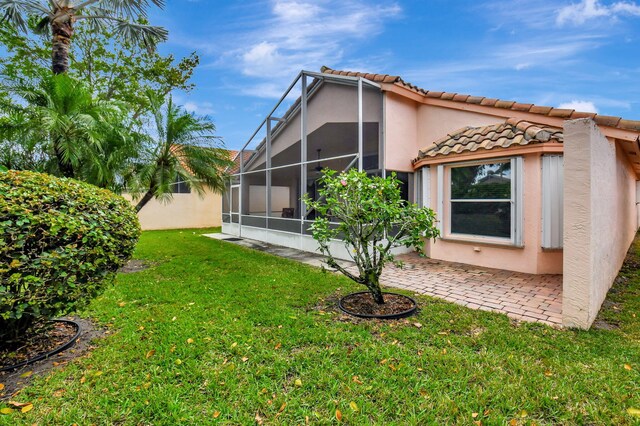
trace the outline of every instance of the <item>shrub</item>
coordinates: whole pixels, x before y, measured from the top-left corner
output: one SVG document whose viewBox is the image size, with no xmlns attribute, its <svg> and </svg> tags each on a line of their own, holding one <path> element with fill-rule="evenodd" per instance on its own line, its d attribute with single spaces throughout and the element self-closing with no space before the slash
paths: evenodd
<svg viewBox="0 0 640 426">
<path fill-rule="evenodd" d="M 313 237 L 319 244 L 321 253 L 328 257 L 326 263 L 354 281 L 367 287 L 376 303 L 384 304 L 379 279 L 386 264 L 390 262 L 397 263 L 391 250 L 399 246 L 412 247 L 419 253 L 423 254 L 424 238 L 435 238 L 440 234 L 435 225 L 435 213 L 430 208 L 421 208 L 402 199 L 398 180 L 394 174 L 386 178 L 373 176 L 369 177 L 366 173 L 353 169 L 339 174 L 332 170 L 324 170 L 319 182 L 319 198 L 314 201 L 305 194 L 304 201 L 308 206 L 316 211 L 317 216 L 311 227 Z M 334 239 L 342 239 L 358 269 L 358 273 L 352 273 L 338 264 L 331 252 L 330 242 Z M 330 222 L 338 222 L 338 226 L 333 226 Z"/>
<path fill-rule="evenodd" d="M 70 312 L 85 305 L 111 282 L 116 272 L 131 256 L 140 234 L 140 227 L 135 213 L 129 203 L 119 196 L 91 185 L 70 179 L 63 179 L 40 173 L 9 171 L 0 174 L 0 341 L 6 342 L 17 338 L 35 323 Z"/>
</svg>

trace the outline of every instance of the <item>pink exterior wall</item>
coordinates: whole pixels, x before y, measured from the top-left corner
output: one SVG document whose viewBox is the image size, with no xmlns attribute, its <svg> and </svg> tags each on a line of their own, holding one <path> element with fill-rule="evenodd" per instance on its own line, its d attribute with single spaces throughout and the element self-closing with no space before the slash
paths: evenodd
<svg viewBox="0 0 640 426">
<path fill-rule="evenodd" d="M 418 144 L 420 149 L 425 148 L 450 133 L 465 127 L 478 127 L 502 123 L 507 120 L 501 117 L 491 116 L 475 112 L 456 110 L 430 105 L 421 105 L 418 110 Z"/>
<path fill-rule="evenodd" d="M 417 156 L 419 147 L 418 142 L 420 139 L 418 135 L 418 104 L 411 100 L 400 96 L 391 92 L 387 92 L 384 97 L 385 131 L 385 137 L 384 141 L 385 145 L 384 156 L 385 168 L 389 170 L 409 172 L 413 172 L 412 160 Z"/>
<path fill-rule="evenodd" d="M 138 212 L 138 218 L 143 230 L 177 229 L 215 227 L 222 225 L 222 196 L 205 189 L 205 194 L 201 197 L 196 192 L 188 193 L 175 193 L 169 202 L 165 203 L 156 199 L 151 200 Z M 131 200 L 130 195 L 124 194 L 124 199 Z"/>
<path fill-rule="evenodd" d="M 434 243 L 428 241 L 426 249 L 431 258 L 535 274 L 552 273 L 562 273 L 563 254 L 562 250 L 542 251 L 542 213 L 541 194 L 542 182 L 540 153 L 524 154 L 523 175 L 523 223 L 523 247 L 517 247 L 501 244 L 493 244 L 481 239 L 471 241 L 449 236 Z M 483 126 L 504 122 L 506 118 L 469 111 L 464 111 L 420 103 L 393 92 L 385 92 L 385 167 L 390 170 L 413 171 L 411 160 L 417 156 L 419 149 L 423 149 L 444 136 L 465 126 Z M 431 206 L 436 211 L 438 188 L 436 166 L 430 167 L 431 185 L 430 192 Z M 513 155 L 511 151 L 495 150 L 474 153 L 475 157 L 494 158 Z M 461 157 L 453 155 L 441 159 L 442 162 L 451 162 L 462 161 Z M 442 220 L 445 224 L 449 209 L 445 209 Z M 509 111 L 510 115 L 517 116 L 517 112 Z M 445 199 L 444 207 L 448 204 Z"/>
<path fill-rule="evenodd" d="M 638 228 L 635 191 L 636 181 L 635 174 L 629 165 L 624 153 L 614 143 L 605 138 L 591 119 L 581 119 L 566 122 L 564 128 L 565 161 L 564 206 L 564 248 L 566 255 L 564 261 L 563 298 L 563 325 L 570 327 L 589 328 L 595 317 L 624 260 L 625 256 Z"/>
<path fill-rule="evenodd" d="M 447 191 L 444 191 L 443 215 L 439 218 L 443 223 L 443 238 L 427 243 L 427 251 L 430 257 L 436 259 L 535 274 L 562 274 L 562 250 L 546 251 L 542 249 L 542 209 L 541 192 L 542 182 L 540 153 L 523 155 L 523 243 L 521 248 L 507 244 L 495 244 L 481 238 L 476 239 L 451 235 L 448 228 L 449 202 Z M 430 168 L 431 184 L 431 208 L 437 210 L 438 195 L 437 169 L 434 165 Z M 500 152 L 496 151 L 486 158 L 494 158 L 510 153 L 504 151 Z M 446 166 L 444 181 L 449 182 Z M 446 159 L 451 162 L 456 160 L 455 155 Z"/>
</svg>

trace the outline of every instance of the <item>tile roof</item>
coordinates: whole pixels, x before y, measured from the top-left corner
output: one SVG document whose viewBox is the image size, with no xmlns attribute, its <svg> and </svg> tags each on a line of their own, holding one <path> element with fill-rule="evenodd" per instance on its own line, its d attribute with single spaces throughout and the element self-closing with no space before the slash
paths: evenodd
<svg viewBox="0 0 640 426">
<path fill-rule="evenodd" d="M 429 157 L 444 156 L 452 153 L 473 152 L 479 150 L 489 150 L 495 148 L 508 148 L 512 146 L 522 146 L 539 143 L 563 143 L 563 134 L 561 129 L 538 125 L 522 120 L 512 118 L 503 123 L 480 127 L 465 127 L 445 136 L 424 149 L 420 150 L 418 156 L 413 162 Z"/>
<path fill-rule="evenodd" d="M 399 76 L 336 70 L 323 66 L 320 72 L 328 74 L 359 77 L 378 83 L 396 84 L 418 93 L 428 98 L 438 99 L 512 110 L 566 119 L 591 118 L 599 125 L 640 132 L 640 120 L 626 120 L 620 117 L 608 116 L 585 112 L 581 112 L 570 109 L 563 109 L 546 106 L 537 106 L 532 104 L 475 96 L 446 92 L 426 90 L 405 81 Z"/>
<path fill-rule="evenodd" d="M 241 151 L 229 150 L 231 161 L 235 164 L 227 169 L 227 174 L 231 175 L 239 173 L 241 164 L 240 161 L 243 156 L 245 165 L 252 155 L 253 155 L 254 151 L 250 150 L 245 150 L 242 157 L 239 152 Z"/>
</svg>

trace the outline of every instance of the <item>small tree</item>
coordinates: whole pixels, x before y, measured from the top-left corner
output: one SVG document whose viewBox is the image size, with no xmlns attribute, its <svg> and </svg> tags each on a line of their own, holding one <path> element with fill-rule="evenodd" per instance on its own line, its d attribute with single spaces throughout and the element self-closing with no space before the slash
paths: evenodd
<svg viewBox="0 0 640 426">
<path fill-rule="evenodd" d="M 318 183 L 320 188 L 317 200 L 313 200 L 305 193 L 304 202 L 318 214 L 311 227 L 313 238 L 319 243 L 321 253 L 327 257 L 327 264 L 352 280 L 367 287 L 376 303 L 383 305 L 384 301 L 379 280 L 385 265 L 390 262 L 400 266 L 401 262 L 396 261 L 391 250 L 399 246 L 412 247 L 423 256 L 423 238 L 435 238 L 440 234 L 435 225 L 436 220 L 434 210 L 427 208 L 421 208 L 402 199 L 398 180 L 394 174 L 386 178 L 371 176 L 353 169 L 339 174 L 335 171 L 325 169 Z M 351 273 L 338 263 L 331 252 L 329 243 L 333 239 L 342 239 L 358 269 L 358 274 Z M 337 221 L 338 225 L 330 224 Z"/>
</svg>

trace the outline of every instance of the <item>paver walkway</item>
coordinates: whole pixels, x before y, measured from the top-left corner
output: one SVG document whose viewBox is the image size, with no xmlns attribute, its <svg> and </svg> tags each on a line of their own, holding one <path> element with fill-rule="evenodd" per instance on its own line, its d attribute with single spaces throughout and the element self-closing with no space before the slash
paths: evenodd
<svg viewBox="0 0 640 426">
<path fill-rule="evenodd" d="M 526 321 L 540 322 L 556 326 L 561 325 L 562 299 L 562 275 L 534 275 L 479 267 L 463 264 L 422 258 L 416 254 L 407 254 L 396 257 L 404 263 L 402 270 L 390 265 L 385 269 L 380 282 L 387 287 L 394 287 L 432 296 L 471 308 L 504 313 L 515 319 Z M 217 233 L 206 236 L 231 242 L 315 266 L 321 266 L 323 258 L 321 255 L 269 244 L 262 242 L 243 238 L 238 240 L 229 235 Z M 351 261 L 343 263 L 353 265 Z"/>
<path fill-rule="evenodd" d="M 404 262 L 403 270 L 392 266 L 386 268 L 380 280 L 384 285 L 408 290 L 436 297 L 471 308 L 504 313 L 511 317 L 519 320 L 540 322 L 552 325 L 562 325 L 562 275 L 535 275 L 478 267 L 464 264 L 421 258 L 416 253 L 396 257 Z"/>
</svg>

